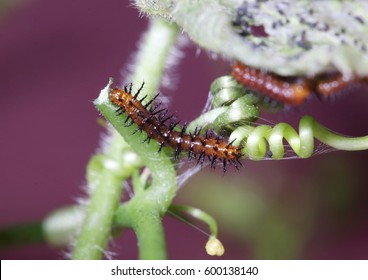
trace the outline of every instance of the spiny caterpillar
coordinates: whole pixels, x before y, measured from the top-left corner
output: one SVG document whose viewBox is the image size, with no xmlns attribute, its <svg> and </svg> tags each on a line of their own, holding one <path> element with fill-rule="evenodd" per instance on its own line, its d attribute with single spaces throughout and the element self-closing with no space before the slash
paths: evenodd
<svg viewBox="0 0 368 280">
<path fill-rule="evenodd" d="M 349 87 L 355 86 L 361 84 L 367 84 L 368 82 L 368 78 L 366 77 L 357 77 L 344 75 L 340 73 L 334 75 L 325 77 L 322 79 L 318 80 L 315 84 L 315 92 L 323 96 L 328 97 L 335 95 L 340 92 Z"/>
<path fill-rule="evenodd" d="M 309 91 L 308 85 L 305 80 L 301 79 L 296 81 L 297 82 L 292 82 L 280 79 L 277 75 L 269 73 L 244 65 L 239 62 L 235 62 L 232 66 L 232 75 L 238 82 L 251 90 L 255 91 L 258 93 L 270 96 L 272 98 L 285 104 L 298 105 L 302 103 L 309 95 Z"/>
<path fill-rule="evenodd" d="M 287 104 L 295 106 L 300 105 L 309 97 L 314 93 L 323 97 L 330 97 L 349 87 L 361 84 L 368 83 L 368 78 L 361 77 L 347 76 L 340 73 L 333 74 L 328 76 L 324 75 L 319 75 L 312 78 L 300 77 L 295 77 L 287 78 L 271 73 L 247 66 L 239 62 L 232 63 L 232 76 L 245 87 L 255 91 L 260 94 L 268 96 L 284 104 Z"/>
<path fill-rule="evenodd" d="M 207 130 L 204 136 L 200 134 L 201 129 L 196 128 L 194 132 L 186 133 L 187 127 L 185 123 L 179 131 L 175 129 L 180 122 L 175 119 L 173 115 L 167 116 L 168 110 L 164 108 L 160 108 L 160 104 L 151 106 L 151 105 L 158 96 L 158 94 L 152 99 L 143 105 L 142 103 L 148 96 L 138 99 L 139 94 L 143 88 L 144 82 L 134 95 L 132 93 L 132 83 L 128 86 L 124 86 L 124 89 L 118 88 L 110 89 L 109 94 L 109 98 L 112 103 L 118 107 L 116 111 L 118 115 L 123 113 L 128 114 L 124 124 L 129 127 L 135 123 L 138 127 L 134 133 L 138 131 L 143 131 L 148 135 L 144 142 L 154 139 L 160 146 L 159 153 L 164 146 L 169 146 L 175 150 L 174 156 L 177 160 L 181 152 L 187 152 L 189 161 L 193 158 L 202 165 L 207 157 L 211 163 L 211 168 L 215 168 L 217 160 L 221 161 L 223 166 L 223 171 L 226 172 L 226 168 L 228 163 L 233 165 L 237 168 L 242 165 L 239 159 L 243 156 L 241 146 L 237 147 L 232 145 L 233 141 L 229 143 L 224 139 Z"/>
</svg>

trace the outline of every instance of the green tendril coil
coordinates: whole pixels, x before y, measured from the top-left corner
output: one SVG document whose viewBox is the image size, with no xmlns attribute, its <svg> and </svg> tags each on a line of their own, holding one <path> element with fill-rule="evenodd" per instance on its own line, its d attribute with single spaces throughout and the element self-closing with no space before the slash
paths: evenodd
<svg viewBox="0 0 368 280">
<path fill-rule="evenodd" d="M 352 151 L 357 150 L 364 150 L 368 149 L 368 136 L 358 137 L 353 138 L 339 135 L 327 129 L 310 116 L 304 116 L 299 123 L 299 133 L 287 123 L 280 123 L 274 126 L 264 125 L 255 126 L 254 121 L 259 117 L 259 111 L 257 105 L 258 98 L 252 93 L 246 90 L 240 85 L 230 76 L 224 76 L 215 80 L 211 85 L 212 101 L 212 109 L 201 116 L 190 124 L 189 129 L 192 130 L 196 127 L 207 127 L 211 125 L 215 131 L 229 135 L 229 142 L 234 140 L 233 144 L 237 146 L 243 146 L 243 151 L 244 157 L 254 160 L 259 160 L 263 159 L 267 156 L 273 159 L 281 159 L 285 157 L 284 138 L 289 145 L 292 151 L 298 156 L 302 158 L 307 158 L 313 155 L 314 149 L 314 138 L 335 149 Z"/>
<path fill-rule="evenodd" d="M 212 109 L 209 111 L 203 114 L 188 125 L 188 131 L 194 131 L 196 127 L 209 128 L 209 127 L 218 133 L 224 134 L 228 134 L 240 125 L 249 124 L 253 123 L 259 117 L 259 111 L 256 104 L 257 98 L 254 94 L 246 90 L 240 85 L 230 76 L 224 76 L 215 80 L 211 85 L 212 101 Z"/>
</svg>

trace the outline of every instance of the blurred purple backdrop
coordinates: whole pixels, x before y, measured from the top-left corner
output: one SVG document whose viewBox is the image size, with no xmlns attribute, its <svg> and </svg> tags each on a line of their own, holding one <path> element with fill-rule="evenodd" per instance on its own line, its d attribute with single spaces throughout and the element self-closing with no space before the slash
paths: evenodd
<svg viewBox="0 0 368 280">
<path fill-rule="evenodd" d="M 84 195 L 82 189 L 86 164 L 98 146 L 101 132 L 105 130 L 97 124 L 98 113 L 92 103 L 110 76 L 123 81 L 119 71 L 125 68 L 136 48 L 138 40 L 147 25 L 147 19 L 140 17 L 138 11 L 127 1 L 66 0 L 61 2 L 41 0 L 32 0 L 0 17 L 0 121 L 2 130 L 0 138 L 1 169 L 0 227 L 39 220 L 55 209 L 75 202 L 76 198 Z M 225 177 L 215 174 L 224 184 L 229 177 L 238 176 L 258 181 L 273 202 L 290 204 L 298 220 L 298 202 L 306 193 L 312 196 L 309 201 L 318 201 L 306 243 L 297 258 L 368 259 L 368 228 L 367 151 L 351 153 L 345 152 L 330 153 L 306 160 L 291 160 L 275 162 L 246 162 L 240 174 L 229 172 Z M 198 49 L 192 45 L 185 48 L 186 56 L 175 72 L 180 78 L 177 89 L 163 92 L 172 100 L 170 110 L 184 120 L 191 120 L 201 111 L 207 97 L 210 83 L 215 77 L 228 73 L 229 65 L 223 61 L 212 61 L 204 50 L 198 56 Z M 359 136 L 367 134 L 367 88 L 360 88 L 355 92 L 343 95 L 334 102 L 323 102 L 312 100 L 301 108 L 266 117 L 273 121 L 288 121 L 294 124 L 303 114 L 312 114 L 325 125 L 334 130 L 346 135 Z M 203 249 L 207 237 L 202 233 L 168 216 L 165 220 L 170 259 L 209 259 Z M 0 251 L 1 259 L 59 259 L 64 257 L 63 250 L 50 248 L 44 245 L 31 245 L 25 247 Z M 348 207 L 335 209 L 324 202 L 334 193 L 333 186 L 323 185 L 323 179 L 330 185 L 337 173 L 346 171 L 351 196 Z M 234 238 L 226 229 L 219 227 L 226 247 L 225 259 L 255 258 L 248 249 L 252 242 Z M 128 232 L 114 242 L 109 249 L 117 253 L 116 258 L 137 258 L 136 241 L 132 232 Z M 178 194 L 178 201 L 188 201 L 202 188 L 198 183 L 184 188 Z M 310 184 L 299 182 L 310 178 Z M 317 182 L 311 179 L 318 175 Z M 276 191 L 274 181 L 278 182 Z"/>
</svg>

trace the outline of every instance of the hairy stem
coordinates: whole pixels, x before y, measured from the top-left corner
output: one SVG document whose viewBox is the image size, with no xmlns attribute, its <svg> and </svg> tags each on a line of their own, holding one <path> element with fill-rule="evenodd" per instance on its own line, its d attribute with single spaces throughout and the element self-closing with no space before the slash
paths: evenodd
<svg viewBox="0 0 368 280">
<path fill-rule="evenodd" d="M 95 102 L 96 106 L 117 131 L 126 141 L 130 146 L 144 162 L 145 166 L 149 168 L 152 178 L 152 183 L 150 187 L 146 189 L 139 188 L 140 190 L 130 201 L 119 206 L 116 212 L 115 221 L 117 226 L 125 226 L 132 227 L 136 234 L 138 239 L 139 249 L 139 255 L 141 259 L 162 259 L 166 258 L 166 250 L 165 239 L 161 222 L 161 218 L 166 212 L 176 191 L 176 173 L 173 164 L 165 152 L 158 153 L 159 145 L 154 141 L 142 144 L 146 137 L 145 133 L 132 134 L 136 128 L 135 124 L 129 127 L 124 126 L 125 115 L 116 116 L 115 108 L 108 100 L 109 84 L 101 93 L 99 97 Z M 144 80 L 145 86 L 141 92 L 141 96 L 147 95 L 147 100 L 151 99 L 157 91 L 169 53 L 175 42 L 178 32 L 176 25 L 171 25 L 161 20 L 154 19 L 151 22 L 149 30 L 145 35 L 136 59 L 136 65 L 132 80 L 134 85 L 140 85 Z"/>
<path fill-rule="evenodd" d="M 111 233 L 113 218 L 121 196 L 122 188 L 122 181 L 131 175 L 134 169 L 140 166 L 140 161 L 131 152 L 129 147 L 122 138 L 116 135 L 112 140 L 105 153 L 95 155 L 90 161 L 87 168 L 87 178 L 89 189 L 91 195 L 87 205 L 86 215 L 73 254 L 73 259 L 101 259 Z"/>
<path fill-rule="evenodd" d="M 97 172 L 95 180 L 98 182 L 94 187 L 95 188 L 89 202 L 85 220 L 78 239 L 73 256 L 73 259 L 101 259 L 109 237 L 111 229 L 113 215 L 118 204 L 121 191 L 121 182 L 124 178 L 116 176 L 103 167 L 103 159 L 95 157 L 94 158 L 89 165 L 89 169 L 92 169 L 91 165 L 95 165 L 101 170 L 93 170 Z"/>
<path fill-rule="evenodd" d="M 144 81 L 146 86 L 139 96 L 149 95 L 146 100 L 151 100 L 157 92 L 168 58 L 177 38 L 179 29 L 175 24 L 170 24 L 162 20 L 152 19 L 150 25 L 148 32 L 144 34 L 143 40 L 140 45 L 140 49 L 136 57 L 134 72 L 131 82 L 138 87 Z"/>
<path fill-rule="evenodd" d="M 138 240 L 139 252 L 139 259 L 152 260 L 167 259 L 165 236 L 162 221 L 162 215 L 157 208 L 158 204 L 154 201 L 148 198 L 146 194 L 135 198 L 127 203 L 121 205 L 117 211 L 114 223 L 116 227 L 132 227 Z"/>
<path fill-rule="evenodd" d="M 42 223 L 43 233 L 46 241 L 49 245 L 54 246 L 64 246 L 70 243 L 73 237 L 78 233 L 78 229 L 82 223 L 85 215 L 85 212 L 83 207 L 79 205 L 72 205 L 58 209 L 50 214 L 44 219 Z"/>
</svg>

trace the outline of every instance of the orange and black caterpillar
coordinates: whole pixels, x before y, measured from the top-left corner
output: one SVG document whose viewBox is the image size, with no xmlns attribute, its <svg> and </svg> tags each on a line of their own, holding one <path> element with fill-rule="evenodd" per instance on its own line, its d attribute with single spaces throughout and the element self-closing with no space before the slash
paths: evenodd
<svg viewBox="0 0 368 280">
<path fill-rule="evenodd" d="M 263 95 L 266 95 L 284 104 L 287 104 L 295 106 L 300 105 L 313 93 L 323 97 L 330 97 L 349 87 L 364 83 L 368 83 L 368 78 L 363 77 L 345 76 L 343 74 L 339 73 L 328 75 L 318 75 L 312 78 L 300 77 L 295 77 L 287 78 L 271 73 L 247 66 L 239 62 L 232 63 L 232 76 L 241 84 L 247 88 Z"/>
<path fill-rule="evenodd" d="M 118 115 L 123 113 L 128 114 L 124 125 L 131 126 L 134 122 L 138 127 L 134 133 L 138 131 L 143 131 L 148 135 L 144 142 L 149 141 L 153 139 L 160 144 L 159 152 L 165 146 L 169 146 L 175 150 L 175 159 L 178 159 L 181 152 L 187 152 L 189 160 L 193 158 L 202 165 L 207 157 L 211 163 L 211 168 L 215 168 L 217 160 L 222 162 L 224 173 L 228 164 L 232 164 L 237 168 L 242 165 L 240 159 L 243 155 L 241 151 L 242 147 L 237 147 L 211 132 L 207 130 L 204 136 L 200 134 L 201 129 L 196 128 L 193 133 L 186 133 L 186 125 L 185 123 L 179 131 L 175 129 L 180 123 L 173 115 L 167 116 L 168 110 L 164 108 L 160 108 L 160 104 L 151 106 L 151 105 L 158 96 L 158 94 L 144 105 L 141 103 L 148 97 L 146 96 L 140 99 L 137 98 L 143 88 L 144 82 L 134 95 L 132 93 L 132 84 L 126 86 L 122 89 L 118 88 L 110 89 L 109 94 L 110 101 L 118 107 L 116 111 Z"/>
<path fill-rule="evenodd" d="M 232 66 L 232 76 L 241 84 L 247 88 L 261 94 L 266 95 L 284 104 L 297 105 L 301 104 L 309 95 L 310 90 L 307 81 L 304 79 L 299 79 L 295 81 L 283 80 L 277 75 L 247 66 L 236 61 Z"/>
<path fill-rule="evenodd" d="M 355 86 L 361 84 L 367 84 L 368 82 L 368 78 L 366 77 L 361 77 L 347 76 L 340 73 L 335 74 L 327 76 L 320 79 L 315 83 L 315 91 L 316 93 L 325 97 L 329 97 L 335 95 L 345 89 L 349 87 Z"/>
</svg>

